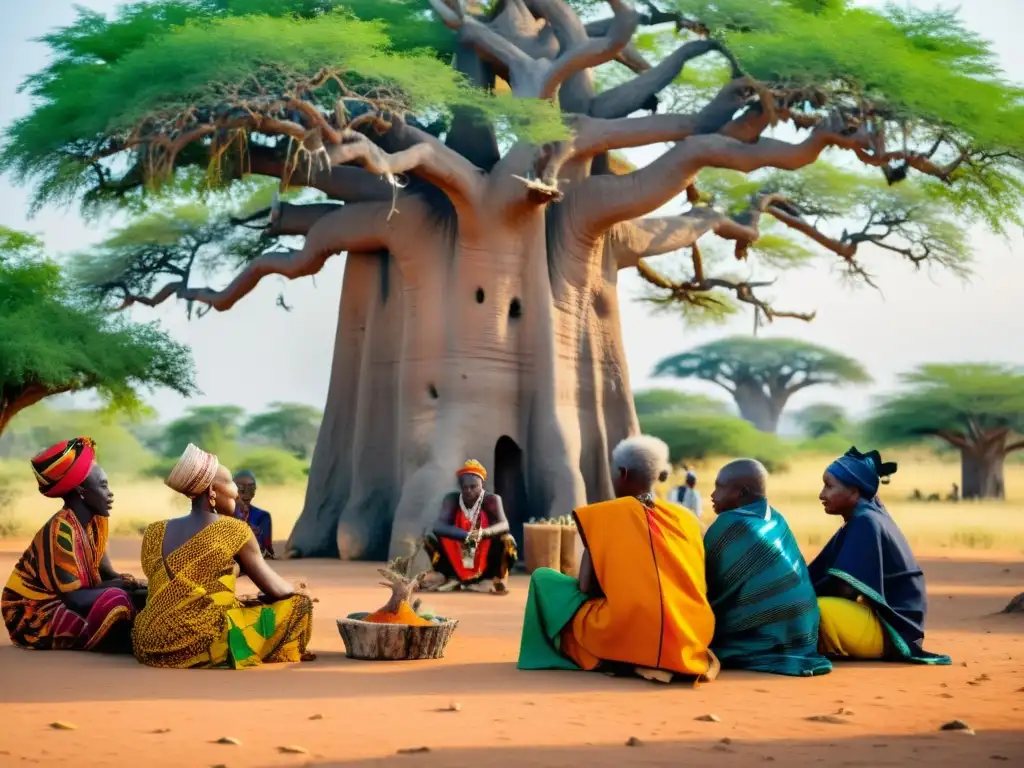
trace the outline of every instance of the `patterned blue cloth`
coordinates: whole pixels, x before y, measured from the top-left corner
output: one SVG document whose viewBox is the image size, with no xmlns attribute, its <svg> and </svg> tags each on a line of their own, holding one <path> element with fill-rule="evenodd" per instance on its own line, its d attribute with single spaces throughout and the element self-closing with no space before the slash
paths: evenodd
<svg viewBox="0 0 1024 768">
<path fill-rule="evenodd" d="M 707 531 L 705 541 L 708 596 L 715 615 L 716 625 L 712 648 L 723 666 L 793 676 L 825 675 L 832 669 L 831 663 L 817 651 L 819 612 L 816 596 L 796 540 L 782 515 L 768 505 L 765 499 L 720 515 Z"/>
<path fill-rule="evenodd" d="M 852 516 L 836 533 L 809 566 L 810 577 L 817 593 L 825 597 L 832 593 L 831 580 L 837 579 L 847 584 L 866 599 L 882 623 L 899 660 L 931 664 L 947 665 L 951 663 L 949 657 L 925 652 L 922 647 L 927 606 L 924 576 L 905 537 L 877 497 L 871 500 L 861 499 Z"/>
<path fill-rule="evenodd" d="M 872 498 L 877 494 L 880 481 L 879 475 L 874 463 L 869 457 L 857 457 L 847 454 L 831 463 L 826 470 L 842 484 L 857 489 L 868 498 Z"/>
</svg>

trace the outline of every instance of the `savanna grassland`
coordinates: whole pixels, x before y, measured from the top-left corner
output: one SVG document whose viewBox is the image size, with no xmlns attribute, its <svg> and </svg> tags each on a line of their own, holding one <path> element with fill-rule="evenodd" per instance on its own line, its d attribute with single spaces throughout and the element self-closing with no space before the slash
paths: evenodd
<svg viewBox="0 0 1024 768">
<path fill-rule="evenodd" d="M 915 548 L 933 552 L 941 550 L 990 550 L 994 552 L 1024 553 L 1024 464 L 1008 463 L 1006 467 L 1006 502 L 917 502 L 908 500 L 916 488 L 926 497 L 938 493 L 943 499 L 960 476 L 957 462 L 943 460 L 924 450 L 893 454 L 901 468 L 880 494 Z M 772 474 L 770 489 L 771 504 L 785 514 L 803 546 L 812 551 L 823 544 L 836 528 L 836 522 L 825 516 L 817 499 L 822 471 L 832 457 L 823 455 L 799 455 L 790 460 L 786 470 Z M 187 502 L 154 479 L 114 476 L 112 481 L 116 499 L 111 525 L 114 536 L 139 536 L 149 522 L 185 513 Z M 9 462 L 0 466 L 0 475 L 8 479 L 6 500 L 0 496 L 0 537 L 28 537 L 54 509 L 54 503 L 37 495 L 29 467 Z M 285 539 L 301 510 L 305 490 L 303 484 L 261 485 L 256 504 L 273 512 L 275 539 Z M 713 518 L 710 501 L 714 475 L 727 458 L 703 461 L 693 467 L 698 475 L 698 489 L 704 497 L 705 523 Z"/>
</svg>

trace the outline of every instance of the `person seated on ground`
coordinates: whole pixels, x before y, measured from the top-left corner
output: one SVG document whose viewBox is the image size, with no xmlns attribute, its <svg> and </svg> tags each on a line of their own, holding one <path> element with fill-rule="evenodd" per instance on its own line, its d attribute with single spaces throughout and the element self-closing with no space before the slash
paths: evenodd
<svg viewBox="0 0 1024 768">
<path fill-rule="evenodd" d="M 440 514 L 431 531 L 425 536 L 424 547 L 431 560 L 431 566 L 438 579 L 426 579 L 425 588 L 441 591 L 451 591 L 473 586 L 485 580 L 491 580 L 490 591 L 495 594 L 507 594 L 508 572 L 517 559 L 516 542 L 509 532 L 509 526 L 500 496 L 484 490 L 483 485 L 487 477 L 486 469 L 476 460 L 468 460 L 456 473 L 461 490 L 450 493 L 443 499 Z M 444 581 L 439 585 L 435 584 L 443 577 Z"/>
<path fill-rule="evenodd" d="M 673 504 L 655 499 L 653 486 L 667 477 L 668 446 L 650 435 L 627 438 L 615 447 L 612 457 L 614 491 L 619 498 L 578 508 L 573 514 L 584 546 L 579 579 L 545 568 L 535 570 L 531 577 L 517 668 L 523 669 L 629 670 L 649 679 L 668 682 L 674 675 L 715 677 L 718 664 L 709 648 L 714 631 L 714 616 L 706 595 L 704 546 L 700 527 L 692 514 Z"/>
<path fill-rule="evenodd" d="M 307 651 L 312 629 L 312 601 L 275 573 L 263 558 L 249 525 L 233 517 L 237 492 L 230 470 L 219 464 L 218 458 L 190 444 L 164 483 L 193 501 L 189 515 L 154 523 L 145 531 L 142 547 L 142 565 L 150 580 L 149 601 L 137 617 L 133 631 L 134 652 L 139 661 L 150 666 L 179 668 L 250 667 L 263 663 L 308 661 L 315 657 Z M 235 595 L 235 582 L 240 568 L 262 592 L 258 600 L 242 603 Z"/>
<path fill-rule="evenodd" d="M 906 539 L 877 496 L 880 482 L 897 471 L 896 463 L 883 463 L 877 450 L 863 455 L 854 447 L 828 467 L 823 476 L 823 487 L 819 497 L 827 514 L 843 517 L 843 525 L 809 565 L 810 576 L 816 592 L 820 611 L 819 648 L 826 655 L 835 658 L 878 659 L 949 665 L 949 657 L 925 652 L 922 648 L 926 610 L 925 579 Z"/>
<path fill-rule="evenodd" d="M 707 531 L 704 539 L 708 596 L 715 615 L 715 632 L 711 647 L 723 666 L 793 676 L 809 676 L 829 673 L 832 664 L 818 652 L 819 609 L 806 565 L 795 538 L 783 516 L 767 502 L 767 470 L 755 459 L 740 459 L 726 464 L 718 473 L 711 499 L 717 517 Z"/>
<path fill-rule="evenodd" d="M 105 473 L 96 461 L 95 443 L 86 436 L 59 443 L 30 460 L 42 496 L 62 500 L 64 507 L 44 524 L 17 563 L 0 597 L 0 609 L 13 645 L 33 650 L 85 650 L 131 653 L 130 630 L 137 608 L 145 602 L 145 583 L 129 575 L 115 572 L 107 552 L 109 516 L 114 498 Z"/>
<path fill-rule="evenodd" d="M 265 559 L 274 559 L 271 515 L 267 511 L 257 507 L 252 504 L 257 488 L 255 474 L 248 470 L 243 470 L 236 473 L 233 479 L 238 490 L 238 498 L 235 509 L 235 517 L 248 524 L 254 535 L 262 554 Z"/>
</svg>

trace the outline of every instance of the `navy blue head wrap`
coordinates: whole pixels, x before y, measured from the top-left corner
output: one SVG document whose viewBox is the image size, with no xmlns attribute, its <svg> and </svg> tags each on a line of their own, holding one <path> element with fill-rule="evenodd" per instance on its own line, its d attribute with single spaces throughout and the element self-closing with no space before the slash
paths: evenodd
<svg viewBox="0 0 1024 768">
<path fill-rule="evenodd" d="M 849 451 L 829 465 L 827 471 L 840 482 L 844 485 L 858 489 L 867 498 L 874 498 L 877 494 L 880 483 L 887 481 L 889 476 L 897 472 L 897 464 L 893 462 L 883 463 L 878 450 L 863 454 L 853 446 Z"/>
</svg>

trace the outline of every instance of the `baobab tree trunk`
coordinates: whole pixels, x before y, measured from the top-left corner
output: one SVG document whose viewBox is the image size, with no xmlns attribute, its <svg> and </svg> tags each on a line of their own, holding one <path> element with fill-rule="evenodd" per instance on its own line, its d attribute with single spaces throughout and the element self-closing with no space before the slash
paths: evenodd
<svg viewBox="0 0 1024 768">
<path fill-rule="evenodd" d="M 348 501 L 352 485 L 354 437 L 357 412 L 351 405 L 356 402 L 362 365 L 364 338 L 371 304 L 379 295 L 380 254 L 349 253 L 346 259 L 327 402 L 312 459 L 303 512 L 290 535 L 286 550 L 297 555 L 338 556 L 336 533 L 341 513 Z"/>
<path fill-rule="evenodd" d="M 970 448 L 961 448 L 962 494 L 963 499 L 1005 499 L 1004 467 L 1005 457 L 1004 447 L 1000 445 L 991 447 L 986 451 Z"/>
<path fill-rule="evenodd" d="M 554 302 L 544 211 L 537 210 L 504 229 L 496 223 L 480 244 L 459 236 L 453 249 L 426 247 L 412 264 L 404 256 L 390 260 L 401 269 L 381 269 L 381 257 L 358 257 L 347 269 L 339 326 L 331 388 L 311 470 L 305 510 L 288 545 L 293 555 L 375 559 L 402 552 L 409 539 L 422 535 L 438 513 L 441 497 L 455 487 L 454 470 L 469 457 L 481 460 L 491 471 L 486 487 L 509 494 L 507 512 L 516 531 L 528 518 L 567 513 L 581 504 L 610 497 L 609 452 L 618 440 L 637 431 L 619 322 L 615 267 L 605 271 L 601 258 L 587 258 L 595 272 L 582 288 L 564 289 Z M 555 246 L 559 260 L 569 258 Z M 391 290 L 381 291 L 385 278 Z"/>
<path fill-rule="evenodd" d="M 777 432 L 779 417 L 786 402 L 778 402 L 764 393 L 762 386 L 755 382 L 738 382 L 733 395 L 742 417 L 756 427 L 760 431 L 773 434 Z"/>
</svg>

